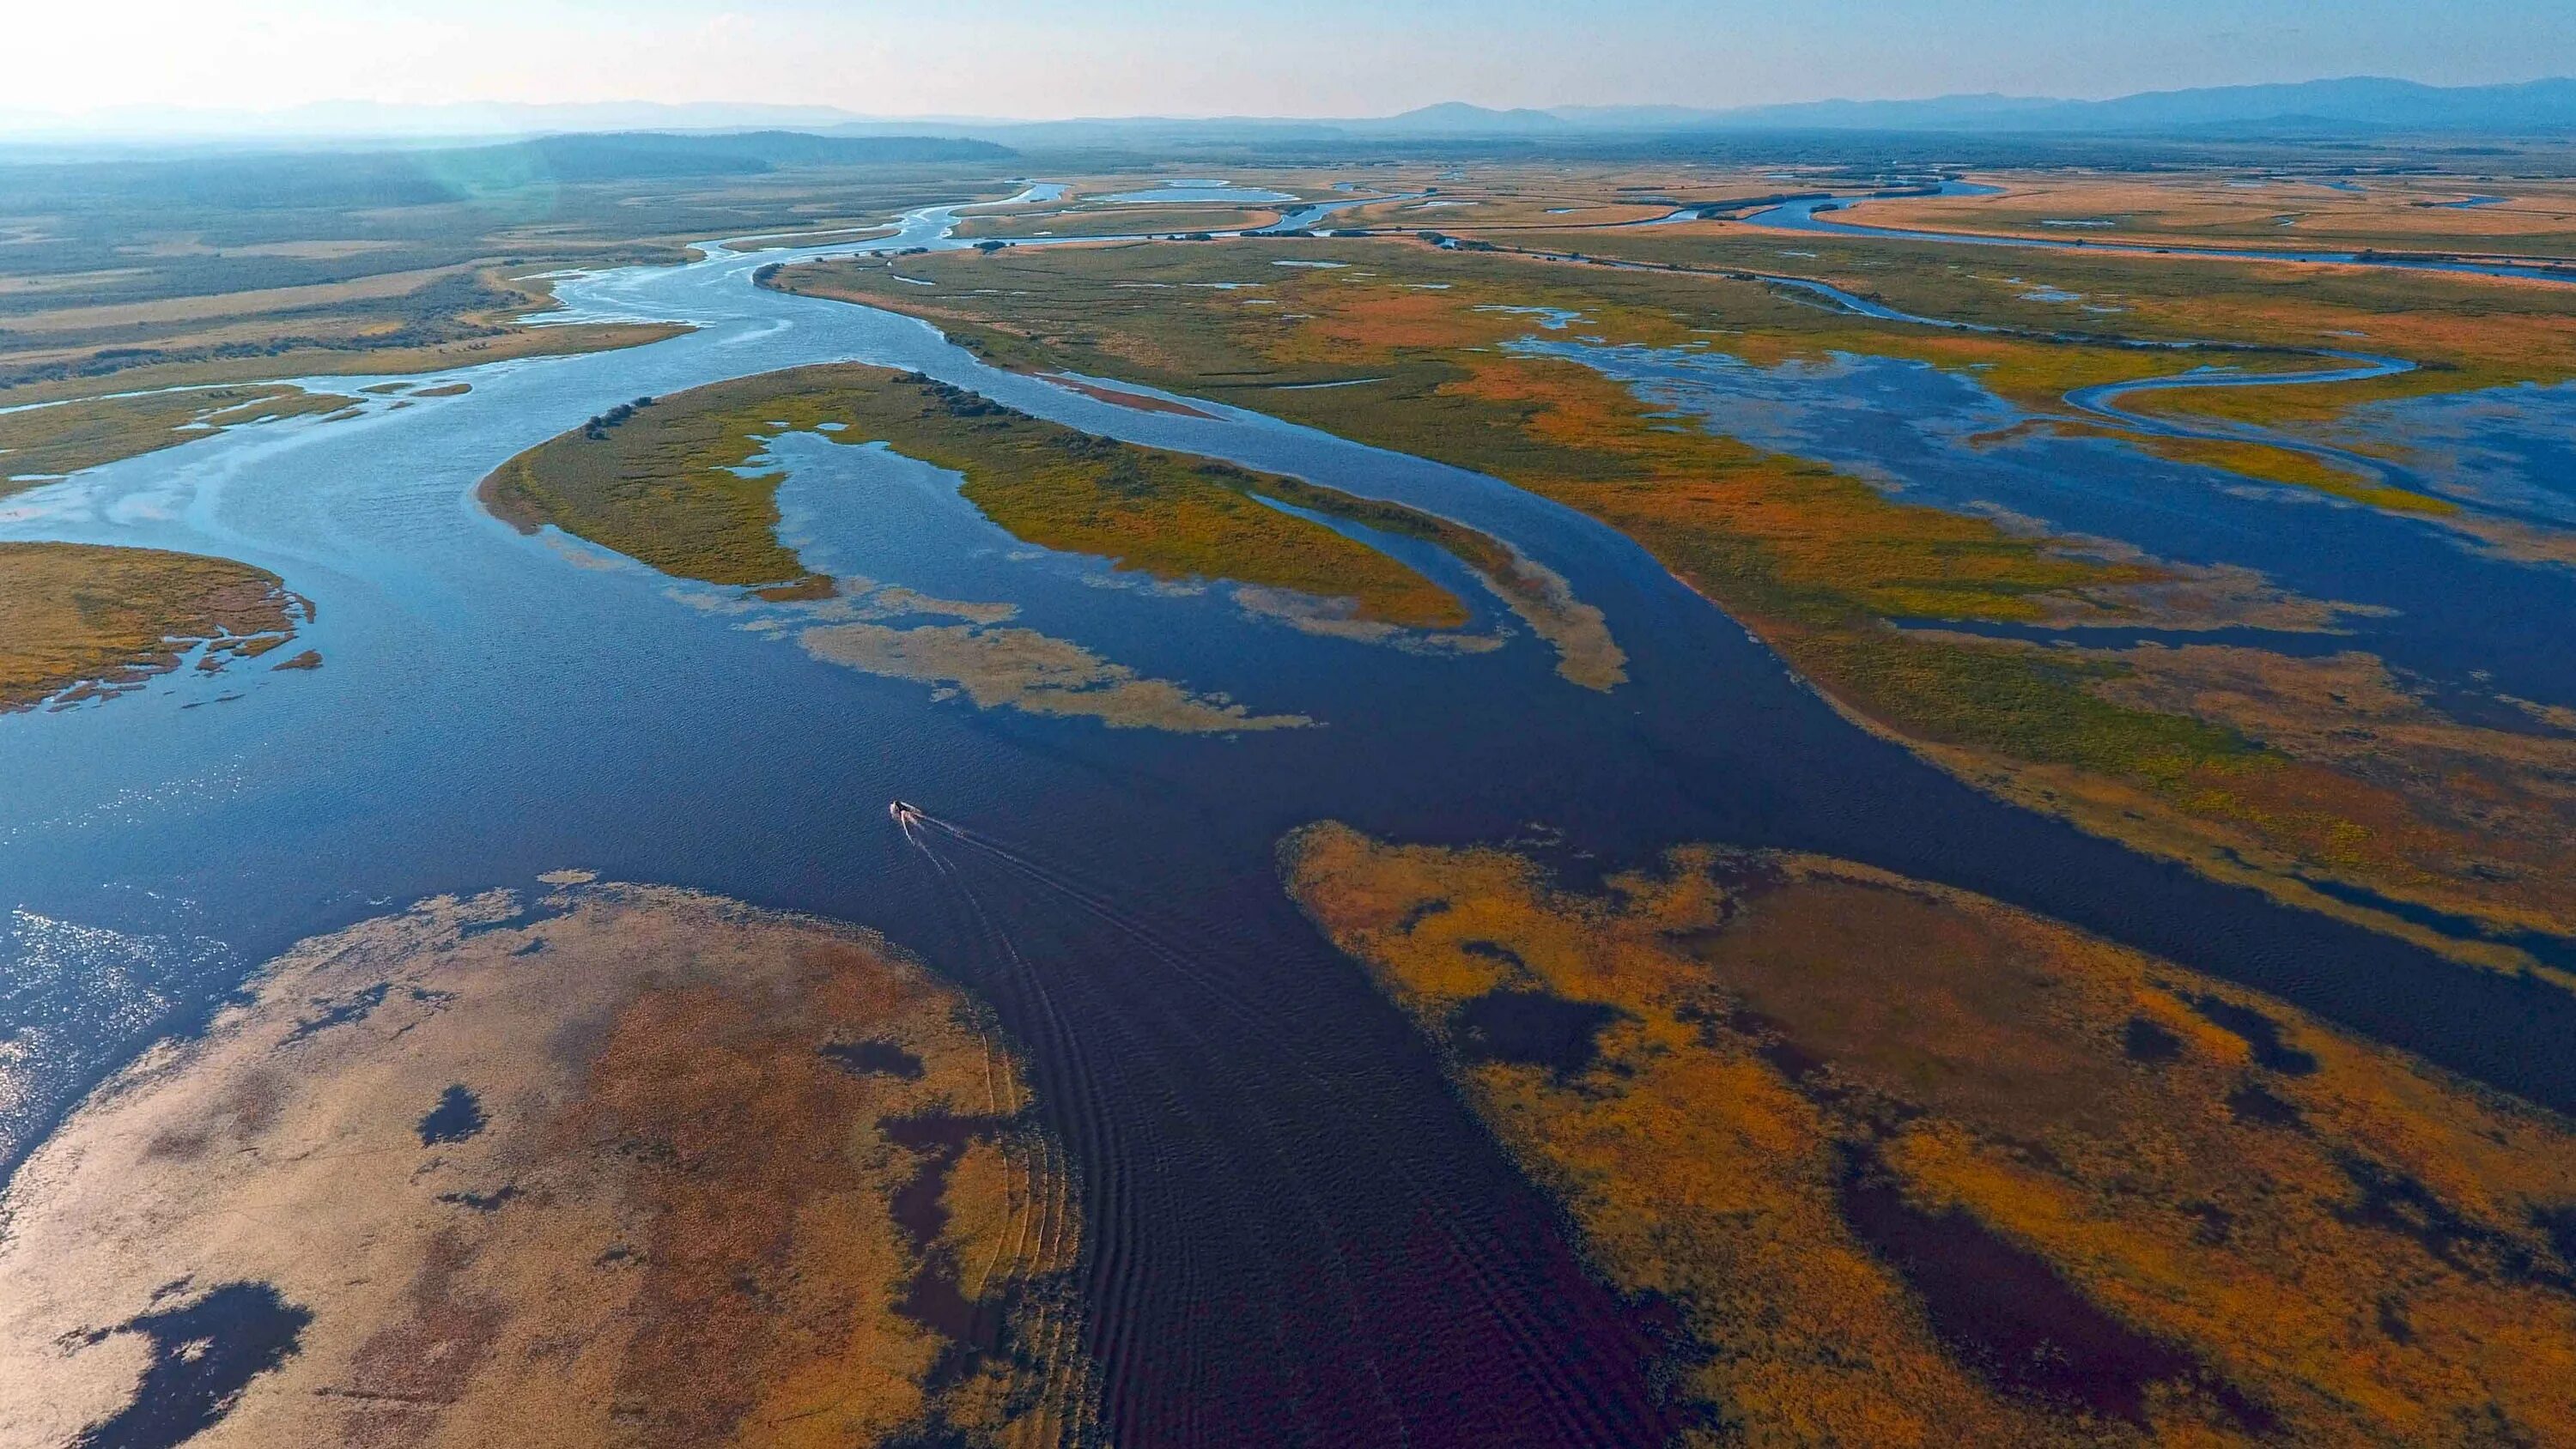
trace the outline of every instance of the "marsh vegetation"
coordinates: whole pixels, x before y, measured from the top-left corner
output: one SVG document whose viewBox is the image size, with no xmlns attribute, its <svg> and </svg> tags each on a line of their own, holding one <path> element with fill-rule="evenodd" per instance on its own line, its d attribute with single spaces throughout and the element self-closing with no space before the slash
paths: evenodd
<svg viewBox="0 0 2576 1449">
<path fill-rule="evenodd" d="M 866 267 L 826 264 L 783 272 L 771 285 L 923 315 L 993 362 L 1136 381 L 1244 405 L 1375 444 L 1473 468 L 1580 509 L 1622 531 L 1760 635 L 1844 707 L 1970 780 L 2207 870 L 2509 970 L 2531 965 L 2518 949 L 2455 939 L 2307 882 L 2325 878 L 2514 930 L 2576 931 L 2576 885 L 2546 842 L 2568 828 L 2570 803 L 2522 733 L 2450 723 L 2446 774 L 2427 777 L 2301 743 L 2360 723 L 2294 659 L 2270 661 L 2262 694 L 2121 687 L 2143 669 L 2167 679 L 2213 660 L 2193 651 L 2065 650 L 1921 627 L 2082 621 L 2190 630 L 2235 622 L 2251 607 L 2287 620 L 2302 606 L 2260 586 L 1976 513 L 1916 504 L 1872 480 L 1684 423 L 1591 366 L 1515 343 L 1559 331 L 1594 347 L 1715 348 L 1759 366 L 1877 352 L 1959 371 L 2048 427 L 2100 428 L 2062 400 L 2071 389 L 2171 375 L 2199 360 L 2254 371 L 2312 371 L 2317 340 L 2390 296 L 2387 279 L 2326 277 L 2218 330 L 2209 355 L 2094 339 L 1950 331 L 1850 316 L 1716 265 L 1685 275 L 1438 249 L 1406 240 L 1229 243 L 1207 249 L 1114 245 L 919 259 L 922 273 L 962 283 L 935 291 L 888 285 Z M 2418 372 L 2355 387 L 2366 400 L 2448 370 L 2452 384 L 2554 375 L 2569 354 L 2549 342 L 2576 304 L 2508 284 L 2407 277 L 2420 302 L 2375 332 L 2370 345 L 2426 344 Z M 2236 466 L 2455 525 L 2442 499 L 2380 493 L 2305 454 L 2167 439 L 2159 445 L 2200 465 Z M 1947 263 L 1839 253 L 1896 301 L 1929 307 L 1984 289 Z M 1599 233 L 1644 258 L 1747 245 L 1674 226 Z M 2470 776 L 2510 808 L 2471 820 L 2445 804 L 2434 780 Z M 2191 405 L 2287 421 L 2259 386 L 2194 393 Z M 2178 277 L 2158 284 L 2170 330 L 2223 310 Z"/>
<path fill-rule="evenodd" d="M 49 543 L 0 543 L 0 712 L 115 694 L 175 668 L 192 652 L 206 672 L 259 657 L 290 641 L 305 609 L 274 574 L 232 561 L 145 549 Z"/>
<path fill-rule="evenodd" d="M 1507 852 L 1386 845 L 1328 823 L 1290 838 L 1281 855 L 1291 893 L 1432 1040 L 1473 1109 L 1572 1216 L 1599 1271 L 1626 1294 L 1669 1311 L 1682 1329 L 1673 1369 L 1708 1444 L 2544 1443 L 2576 1431 L 2557 1377 L 2576 1328 L 2576 1264 L 2558 1224 L 2576 1195 L 2576 1133 L 2561 1119 L 2488 1094 L 2271 1001 L 1980 898 L 1823 857 L 1688 847 L 1593 891 L 1560 887 L 1533 861 Z"/>
</svg>

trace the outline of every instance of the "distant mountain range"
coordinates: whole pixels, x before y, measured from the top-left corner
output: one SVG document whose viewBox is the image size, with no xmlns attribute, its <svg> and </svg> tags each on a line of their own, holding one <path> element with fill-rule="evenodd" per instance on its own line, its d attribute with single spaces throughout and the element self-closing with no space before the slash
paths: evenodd
<svg viewBox="0 0 2576 1449">
<path fill-rule="evenodd" d="M 2576 130 L 2576 79 L 2549 79 L 2510 85 L 2440 87 L 2402 80 L 2360 77 L 2285 84 L 2150 92 L 2101 101 L 1969 94 L 1916 100 L 1836 100 L 1750 107 L 1589 106 L 1496 110 L 1452 101 L 1382 118 L 1311 120 L 1249 118 L 1079 120 L 1050 122 L 948 121 L 937 129 L 1019 145 L 1092 144 L 1149 138 L 1418 137 L 1545 141 L 1613 136 L 1772 133 L 1800 131 L 2081 135 L 2436 133 L 2522 135 Z M 849 122 L 836 131 L 886 131 L 922 123 L 872 120 Z"/>
<path fill-rule="evenodd" d="M 1541 140 L 1613 136 L 1804 131 L 2084 135 L 2394 133 L 2530 134 L 2576 130 L 2576 79 L 2547 79 L 2517 84 L 2443 87 L 2387 78 L 2356 77 L 2295 83 L 2159 91 L 2097 101 L 1968 94 L 1909 100 L 1837 100 L 1731 108 L 1643 105 L 1497 110 L 1452 101 L 1386 117 L 1333 119 L 1136 117 L 1035 121 L 974 117 L 872 117 L 830 107 L 636 102 L 568 105 L 328 103 L 264 112 L 125 108 L 76 117 L 0 109 L 0 142 L 199 139 L 229 143 L 453 140 L 584 132 L 794 130 L 850 135 L 933 134 L 1016 145 L 1114 145 L 1171 141 L 1384 139 L 1406 137 Z"/>
<path fill-rule="evenodd" d="M 2576 79 L 2559 78 L 2504 85 L 2440 87 L 2389 78 L 2359 77 L 2290 83 L 2148 92 L 2105 100 L 2064 100 L 1983 94 L 1894 101 L 1837 100 L 1714 111 L 1668 108 L 1567 107 L 1549 113 L 1572 125 L 1630 130 L 1722 128 L 2085 133 L 2092 134 L 2244 128 L 2497 132 L 2525 133 L 2576 128 Z"/>
</svg>

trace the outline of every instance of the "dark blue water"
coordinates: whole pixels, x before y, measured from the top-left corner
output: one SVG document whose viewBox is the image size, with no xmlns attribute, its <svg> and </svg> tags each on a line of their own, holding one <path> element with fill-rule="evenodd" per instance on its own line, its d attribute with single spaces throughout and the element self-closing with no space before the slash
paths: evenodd
<svg viewBox="0 0 2576 1449">
<path fill-rule="evenodd" d="M 54 1027 L 10 1084 L 38 1122 L 133 1049 L 138 1032 L 195 1018 L 284 945 L 430 893 L 520 883 L 560 866 L 689 886 L 876 925 L 989 999 L 1028 1052 L 1044 1110 L 1075 1153 L 1085 1199 L 1094 1331 L 1114 1437 L 1125 1443 L 1630 1443 L 1661 1437 L 1646 1332 L 1583 1275 L 1556 1222 L 1450 1094 L 1419 1038 L 1283 899 L 1272 854 L 1284 832 L 1324 817 L 1404 840 L 1491 841 L 1542 822 L 1566 832 L 1568 862 L 1599 870 L 1693 839 L 1820 850 L 1994 894 L 2274 992 L 2534 1099 L 2576 1106 L 2576 1008 L 2556 989 L 2457 969 L 2389 940 L 2205 881 L 1979 795 L 1844 723 L 1765 651 L 1621 536 L 1493 480 L 1206 404 L 1207 419 L 1138 413 L 983 366 L 915 321 L 751 287 L 756 257 L 718 251 L 695 267 L 614 273 L 566 287 L 572 317 L 684 317 L 701 330 L 645 349 L 473 368 L 473 392 L 336 423 L 292 419 L 114 465 L 0 505 L 0 535 L 165 546 L 236 557 L 275 570 L 315 603 L 319 672 L 171 679 L 105 706 L 0 718 L 0 907 L 27 911 L 5 969 Z M 788 533 L 832 568 L 954 599 L 1018 604 L 1015 621 L 1145 675 L 1311 725 L 1251 734 L 1179 734 L 992 708 L 822 660 L 798 645 L 801 616 L 669 580 L 570 540 L 521 537 L 478 511 L 470 490 L 498 462 L 621 400 L 781 366 L 853 358 L 921 369 L 1043 416 L 1427 507 L 1497 533 L 1565 575 L 1628 650 L 1630 683 L 1606 694 L 1569 685 L 1525 631 L 1489 653 L 1430 653 L 1311 634 L 1248 611 L 1222 586 L 1195 593 L 1120 586 L 1095 563 L 1017 546 L 956 506 L 943 475 L 823 437 L 781 440 Z M 895 796 L 1000 839 L 1010 856 L 963 856 L 963 885 L 933 872 L 885 813 Z M 945 218 L 922 213 L 885 247 L 935 238 Z M 1480 630 L 1513 627 L 1480 595 Z"/>
</svg>

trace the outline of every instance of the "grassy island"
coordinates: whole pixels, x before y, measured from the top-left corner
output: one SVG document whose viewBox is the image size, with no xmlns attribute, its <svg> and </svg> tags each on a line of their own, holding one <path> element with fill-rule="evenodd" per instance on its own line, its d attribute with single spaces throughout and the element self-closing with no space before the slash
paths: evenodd
<svg viewBox="0 0 2576 1449">
<path fill-rule="evenodd" d="M 902 454 L 960 472 L 964 496 L 1002 527 L 1034 545 L 1113 558 L 1122 567 L 1163 579 L 1220 578 L 1356 602 L 1359 617 L 1415 628 L 1453 628 L 1469 617 L 1456 596 L 1403 564 L 1331 528 L 1270 506 L 1263 499 L 1443 545 L 1482 567 L 1501 568 L 1509 553 L 1490 539 L 1416 510 L 1360 499 L 1296 480 L 1108 439 L 1045 421 L 926 378 L 861 365 L 799 369 L 704 387 L 627 410 L 599 427 L 573 431 L 514 459 L 484 482 L 482 495 L 497 514 L 526 529 L 549 523 L 675 574 L 708 582 L 792 590 L 812 583 L 802 563 L 777 540 L 776 472 L 737 473 L 761 454 L 766 437 L 837 421 L 843 443 L 881 441 Z"/>
<path fill-rule="evenodd" d="M 1698 1415 L 1693 1444 L 2093 1445 L 2305 1443 L 2467 1445 L 2556 1442 L 2576 1434 L 2566 1383 L 2576 1343 L 2576 1128 L 2256 995 L 1985 899 L 1824 857 L 1687 848 L 1594 894 L 1562 889 L 1527 859 L 1498 850 L 1400 847 L 1323 824 L 1282 847 L 1287 883 L 1302 905 L 1434 1042 L 1467 1103 L 1571 1218 L 1597 1272 L 1677 1325 L 1676 1392 Z"/>
<path fill-rule="evenodd" d="M 565 871 L 542 893 L 445 897 L 305 943 L 270 965 L 197 1039 L 142 1058 L 37 1150 L 12 1184 L 0 1270 L 0 1437 L 13 1443 L 146 1442 L 190 1412 L 246 1443 L 578 1446 L 633 1442 L 754 1445 L 1083 1444 L 1097 1441 L 1097 1393 L 1084 1344 L 1079 1205 L 1065 1148 L 1037 1121 L 1022 1065 L 984 1008 L 872 934 L 669 888 L 604 885 Z M 207 1339 L 182 1328 L 217 1323 L 225 1349 L 186 1377 Z"/>
<path fill-rule="evenodd" d="M 0 711 L 29 708 L 56 697 L 77 698 L 116 692 L 178 666 L 185 651 L 206 644 L 200 666 L 210 669 L 266 653 L 292 638 L 303 609 L 273 573 L 227 560 L 146 549 L 51 543 L 0 543 Z"/>
</svg>

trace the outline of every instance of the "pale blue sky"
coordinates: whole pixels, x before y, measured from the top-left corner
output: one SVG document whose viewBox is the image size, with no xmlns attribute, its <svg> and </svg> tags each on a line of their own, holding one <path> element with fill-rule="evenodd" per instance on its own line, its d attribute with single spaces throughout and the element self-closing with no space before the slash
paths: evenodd
<svg viewBox="0 0 2576 1449">
<path fill-rule="evenodd" d="M 265 107 L 328 99 L 574 101 L 641 99 L 830 104 L 872 113 L 1043 116 L 1118 114 L 1375 115 L 1447 98 L 1495 105 L 1654 102 L 1717 106 L 1838 96 L 1899 97 L 1972 90 L 2102 97 L 2142 89 L 2373 73 L 2455 84 L 2576 73 L 2576 0 L 1552 0 L 1128 0 L 100 0 L 84 3 L 15 6 L 0 53 L 0 106 L 67 111 L 126 105 Z"/>
</svg>

